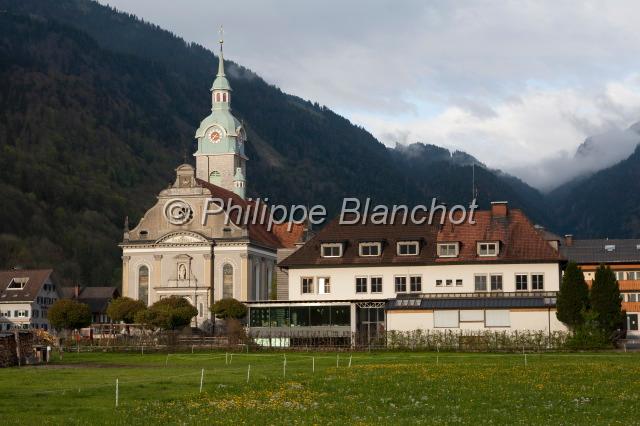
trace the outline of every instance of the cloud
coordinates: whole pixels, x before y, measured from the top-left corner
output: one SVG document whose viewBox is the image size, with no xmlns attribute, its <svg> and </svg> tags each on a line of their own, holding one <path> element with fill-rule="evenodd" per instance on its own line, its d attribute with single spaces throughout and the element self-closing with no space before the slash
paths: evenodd
<svg viewBox="0 0 640 426">
<path fill-rule="evenodd" d="M 542 189 L 549 189 L 577 176 L 614 164 L 630 155 L 638 141 L 637 133 L 621 131 L 640 119 L 640 87 L 638 74 L 591 90 L 555 89 L 529 87 L 518 96 L 511 96 L 488 105 L 478 104 L 475 100 L 458 102 L 431 118 L 409 117 L 401 121 L 359 114 L 354 119 L 368 128 L 388 145 L 410 141 L 419 141 L 469 153 L 488 165 L 519 176 L 532 185 Z M 592 134 L 590 149 L 574 158 L 577 147 Z"/>
</svg>

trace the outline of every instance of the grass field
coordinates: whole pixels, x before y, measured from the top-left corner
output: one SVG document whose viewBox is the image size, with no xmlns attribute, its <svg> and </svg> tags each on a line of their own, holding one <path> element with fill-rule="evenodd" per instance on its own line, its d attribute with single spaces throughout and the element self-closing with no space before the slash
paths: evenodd
<svg viewBox="0 0 640 426">
<path fill-rule="evenodd" d="M 286 372 L 283 353 L 234 354 L 232 360 L 223 353 L 155 354 L 67 353 L 64 360 L 47 366 L 0 369 L 0 424 L 238 424 L 334 424 L 409 423 L 586 424 L 637 423 L 640 404 L 640 354 L 528 354 L 526 358 L 521 354 L 387 353 L 340 353 L 295 353 L 286 353 Z M 119 407 L 115 407 L 115 380 L 119 381 Z M 205 372 L 202 393 L 199 388 L 203 368 Z"/>
</svg>

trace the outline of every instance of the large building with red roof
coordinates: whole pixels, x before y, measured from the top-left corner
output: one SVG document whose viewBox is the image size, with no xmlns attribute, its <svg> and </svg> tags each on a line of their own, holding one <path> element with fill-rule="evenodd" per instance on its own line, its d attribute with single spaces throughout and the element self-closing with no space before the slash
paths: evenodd
<svg viewBox="0 0 640 426">
<path fill-rule="evenodd" d="M 510 209 L 506 202 L 494 202 L 490 210 L 474 212 L 473 220 L 460 222 L 456 217 L 437 218 L 430 224 L 401 223 L 377 225 L 370 222 L 346 226 L 335 219 L 299 249 L 278 264 L 287 272 L 289 301 L 285 303 L 269 302 L 251 304 L 250 321 L 252 333 L 257 336 L 270 334 L 295 336 L 305 331 L 334 333 L 348 335 L 355 333 L 367 340 L 386 330 L 410 331 L 415 330 L 532 330 L 550 332 L 566 329 L 556 318 L 555 305 L 564 261 L 556 246 L 546 238 L 519 209 Z"/>
<path fill-rule="evenodd" d="M 230 209 L 231 213 L 206 214 L 205 210 L 211 210 L 210 199 L 221 199 L 220 210 L 233 207 L 245 210 L 257 207 L 257 202 L 245 199 L 246 184 L 245 173 L 247 158 L 244 151 L 246 136 L 243 124 L 231 114 L 231 88 L 225 74 L 221 43 L 218 72 L 211 89 L 211 114 L 204 118 L 196 131 L 197 149 L 194 155 L 196 167 L 184 164 L 176 168 L 176 181 L 158 195 L 156 204 L 148 210 L 132 230 L 126 223 L 122 243 L 122 295 L 143 301 L 149 305 L 162 298 L 177 295 L 185 298 L 198 309 L 198 314 L 191 325 L 207 329 L 211 324 L 210 306 L 217 300 L 232 297 L 244 302 L 269 298 L 275 278 L 277 249 L 291 247 L 302 237 L 302 227 L 294 226 L 289 230 L 283 224 L 270 228 L 265 224 L 236 220 L 237 210 Z"/>
</svg>

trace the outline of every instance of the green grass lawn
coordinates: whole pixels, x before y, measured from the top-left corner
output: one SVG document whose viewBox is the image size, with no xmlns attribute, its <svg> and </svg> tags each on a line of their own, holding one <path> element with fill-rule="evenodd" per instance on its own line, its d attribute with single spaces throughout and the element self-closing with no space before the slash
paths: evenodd
<svg viewBox="0 0 640 426">
<path fill-rule="evenodd" d="M 225 353 L 158 354 L 66 353 L 64 361 L 46 366 L 0 369 L 0 424 L 209 424 L 213 423 L 282 424 L 460 423 L 537 424 L 636 424 L 640 405 L 640 354 L 528 354 L 526 363 L 523 355 L 434 353 L 353 353 L 350 363 L 349 353 L 341 353 L 338 360 L 335 353 L 288 353 L 285 376 L 282 353 L 234 354 L 227 364 Z M 115 407 L 115 379 L 119 380 L 119 408 Z M 203 391 L 199 392 L 201 369 L 205 369 Z"/>
</svg>

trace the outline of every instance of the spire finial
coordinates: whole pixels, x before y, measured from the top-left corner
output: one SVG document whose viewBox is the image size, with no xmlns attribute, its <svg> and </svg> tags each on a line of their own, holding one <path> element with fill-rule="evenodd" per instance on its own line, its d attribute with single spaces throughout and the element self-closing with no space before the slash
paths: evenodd
<svg viewBox="0 0 640 426">
<path fill-rule="evenodd" d="M 225 76 L 224 69 L 223 47 L 224 39 L 224 30 L 222 25 L 221 24 L 219 32 L 220 36 L 219 42 L 220 46 L 219 63 L 218 72 L 218 76 Z"/>
</svg>

